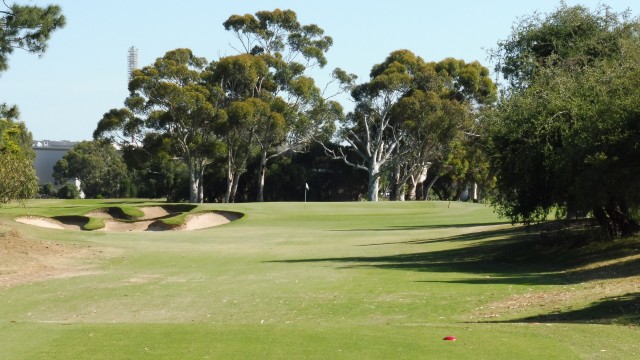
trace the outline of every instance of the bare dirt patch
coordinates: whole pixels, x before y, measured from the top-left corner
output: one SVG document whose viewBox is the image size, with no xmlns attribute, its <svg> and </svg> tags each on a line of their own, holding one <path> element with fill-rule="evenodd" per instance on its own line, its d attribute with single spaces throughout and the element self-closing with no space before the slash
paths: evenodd
<svg viewBox="0 0 640 360">
<path fill-rule="evenodd" d="M 70 277 L 96 273 L 95 267 L 90 264 L 91 260 L 107 256 L 107 250 L 90 247 L 85 245 L 67 244 L 46 240 L 35 239 L 24 236 L 17 230 L 0 223 L 0 287 L 5 287 L 52 278 Z"/>
</svg>

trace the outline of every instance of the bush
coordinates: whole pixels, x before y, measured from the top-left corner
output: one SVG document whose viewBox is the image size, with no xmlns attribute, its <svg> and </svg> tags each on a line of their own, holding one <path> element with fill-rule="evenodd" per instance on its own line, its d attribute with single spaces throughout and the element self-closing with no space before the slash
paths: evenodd
<svg viewBox="0 0 640 360">
<path fill-rule="evenodd" d="M 60 188 L 57 193 L 57 197 L 61 199 L 75 199 L 79 198 L 79 191 L 77 187 L 73 184 L 66 184 Z"/>
</svg>

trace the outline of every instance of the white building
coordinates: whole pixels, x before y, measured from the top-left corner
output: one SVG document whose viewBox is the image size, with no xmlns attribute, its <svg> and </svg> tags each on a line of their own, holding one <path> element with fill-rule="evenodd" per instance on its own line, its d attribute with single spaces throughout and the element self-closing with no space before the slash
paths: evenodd
<svg viewBox="0 0 640 360">
<path fill-rule="evenodd" d="M 32 147 L 36 154 L 34 165 L 39 181 L 39 185 L 44 185 L 50 183 L 54 185 L 55 181 L 52 175 L 54 166 L 65 154 L 75 146 L 79 142 L 73 142 L 66 140 L 61 141 L 41 140 L 34 140 Z"/>
</svg>

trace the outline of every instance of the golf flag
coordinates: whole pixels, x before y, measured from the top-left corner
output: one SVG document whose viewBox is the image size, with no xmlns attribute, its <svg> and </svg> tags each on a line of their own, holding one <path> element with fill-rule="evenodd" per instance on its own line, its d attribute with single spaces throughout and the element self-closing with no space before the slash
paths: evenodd
<svg viewBox="0 0 640 360">
<path fill-rule="evenodd" d="M 309 190 L 309 186 L 308 183 L 305 183 L 305 189 L 308 190 Z"/>
</svg>

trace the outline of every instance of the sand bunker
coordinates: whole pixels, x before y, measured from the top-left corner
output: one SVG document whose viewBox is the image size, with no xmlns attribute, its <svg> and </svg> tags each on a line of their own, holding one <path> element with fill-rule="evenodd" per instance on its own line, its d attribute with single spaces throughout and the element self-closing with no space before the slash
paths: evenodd
<svg viewBox="0 0 640 360">
<path fill-rule="evenodd" d="M 25 224 L 32 225 L 45 228 L 57 229 L 82 230 L 82 224 L 73 221 L 69 221 L 64 223 L 55 219 L 43 217 L 35 216 L 26 216 L 22 217 L 19 217 L 15 219 L 18 222 Z"/>
<path fill-rule="evenodd" d="M 229 223 L 240 218 L 240 214 L 228 212 L 202 212 L 187 216 L 184 224 L 179 226 L 171 227 L 157 220 L 171 215 L 168 211 L 161 207 L 142 207 L 141 209 L 145 214 L 140 221 L 122 221 L 115 219 L 106 212 L 98 210 L 87 213 L 87 216 L 104 219 L 105 226 L 95 231 L 110 232 L 162 231 L 166 230 L 175 231 L 188 231 L 209 228 Z M 61 221 L 50 218 L 33 216 L 16 217 L 16 221 L 21 223 L 45 228 L 56 229 L 82 230 L 82 225 L 75 221 Z"/>
<path fill-rule="evenodd" d="M 235 213 L 217 212 L 209 212 L 205 213 L 199 213 L 194 215 L 188 216 L 185 224 L 179 229 L 186 231 L 201 229 L 226 224 L 239 218 L 240 218 L 240 215 Z"/>
<path fill-rule="evenodd" d="M 148 207 L 143 207 L 139 208 L 144 214 L 144 216 L 140 218 L 141 220 L 154 219 L 164 217 L 170 215 L 170 213 L 164 208 L 160 206 L 150 206 Z"/>
</svg>

